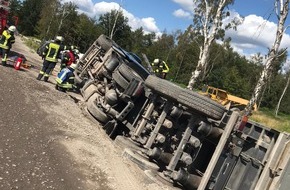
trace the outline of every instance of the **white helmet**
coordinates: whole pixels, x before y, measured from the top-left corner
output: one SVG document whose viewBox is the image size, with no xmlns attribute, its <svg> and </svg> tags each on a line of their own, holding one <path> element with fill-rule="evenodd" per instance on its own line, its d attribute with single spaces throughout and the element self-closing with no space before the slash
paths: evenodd
<svg viewBox="0 0 290 190">
<path fill-rule="evenodd" d="M 70 67 L 71 68 L 75 70 L 77 68 L 77 64 L 71 64 Z"/>
<path fill-rule="evenodd" d="M 73 50 L 74 54 L 79 54 L 79 50 L 77 49 L 75 49 Z"/>
<path fill-rule="evenodd" d="M 158 59 L 154 59 L 153 63 L 156 64 L 157 64 L 161 61 Z"/>
<path fill-rule="evenodd" d="M 55 39 L 57 41 L 63 42 L 64 40 L 65 39 L 61 36 L 56 36 Z"/>
<path fill-rule="evenodd" d="M 15 32 L 16 31 L 16 27 L 13 25 L 12 25 L 7 29 L 11 32 Z"/>
</svg>

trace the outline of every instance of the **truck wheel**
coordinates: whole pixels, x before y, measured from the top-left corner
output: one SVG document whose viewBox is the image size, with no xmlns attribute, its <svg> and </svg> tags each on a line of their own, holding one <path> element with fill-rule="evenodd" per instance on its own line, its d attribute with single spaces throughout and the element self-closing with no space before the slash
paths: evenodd
<svg viewBox="0 0 290 190">
<path fill-rule="evenodd" d="M 119 64 L 119 60 L 115 57 L 112 57 L 109 59 L 110 60 L 104 63 L 104 68 L 110 72 L 113 72 Z"/>
<path fill-rule="evenodd" d="M 97 87 L 93 84 L 90 85 L 85 89 L 82 91 L 82 94 L 84 101 L 87 101 L 93 94 L 98 92 L 98 91 Z"/>
<path fill-rule="evenodd" d="M 144 148 L 140 147 L 139 144 L 138 144 L 135 142 L 131 140 L 127 137 L 121 136 L 123 135 L 120 135 L 116 136 L 116 137 L 114 141 L 114 144 L 119 147 L 123 149 L 128 148 L 132 149 L 138 151 L 136 150 L 142 151 L 140 150 L 144 150 Z"/>
<path fill-rule="evenodd" d="M 75 83 L 78 84 L 82 82 L 82 80 L 79 76 L 77 70 L 74 71 L 75 79 Z"/>
<path fill-rule="evenodd" d="M 158 77 L 150 75 L 145 81 L 145 85 L 155 91 L 155 92 L 168 99 L 173 100 L 184 105 L 185 106 L 194 111 L 197 111 L 205 115 L 214 119 L 221 119 L 226 110 L 223 106 L 209 99 L 208 98 L 197 93 L 189 90 L 188 89 L 184 89 L 166 80 L 158 78 Z"/>
<path fill-rule="evenodd" d="M 220 104 L 206 97 L 201 95 L 196 92 L 187 89 L 183 89 L 181 93 L 179 94 L 177 99 L 179 103 L 183 104 L 185 106 L 194 111 L 197 111 L 207 116 L 208 117 L 218 120 L 221 119 L 226 111 L 226 108 L 224 107 Z"/>
<path fill-rule="evenodd" d="M 135 71 L 125 64 L 121 64 L 118 68 L 119 72 L 129 81 L 131 81 L 133 78 L 138 80 L 140 81 L 144 81 Z"/>
<path fill-rule="evenodd" d="M 82 78 L 78 75 L 82 72 L 78 70 L 75 70 L 74 73 L 75 77 L 74 81 L 76 85 L 80 88 L 83 87 L 84 83 L 85 80 L 86 82 L 86 80 L 83 76 Z"/>
<path fill-rule="evenodd" d="M 97 40 L 97 42 L 101 48 L 105 50 L 106 51 L 108 51 L 112 46 L 113 45 L 113 41 L 107 36 L 103 34 L 99 36 Z"/>
<path fill-rule="evenodd" d="M 162 96 L 172 100 L 178 101 L 177 100 L 178 95 L 182 92 L 182 88 L 168 81 L 157 77 L 152 75 L 149 75 L 145 81 L 145 85 Z"/>
<path fill-rule="evenodd" d="M 129 83 L 129 80 L 128 82 L 122 74 L 121 76 L 121 73 L 117 70 L 114 71 L 116 72 L 113 72 L 112 76 L 114 80 L 118 85 L 124 89 L 126 89 L 128 87 Z"/>
<path fill-rule="evenodd" d="M 109 120 L 108 116 L 97 106 L 96 101 L 96 100 L 99 95 L 96 93 L 92 95 L 88 100 L 86 106 L 87 104 L 87 109 L 90 114 L 101 123 L 103 124 L 108 122 Z"/>
<path fill-rule="evenodd" d="M 143 170 L 149 170 L 158 171 L 160 169 L 158 165 L 154 163 L 149 161 L 148 158 L 144 157 L 140 154 L 139 153 L 128 148 L 125 148 L 123 153 L 122 155 L 123 157 L 128 159 L 132 161 L 133 162 L 138 165 L 138 167 L 142 169 Z"/>
</svg>

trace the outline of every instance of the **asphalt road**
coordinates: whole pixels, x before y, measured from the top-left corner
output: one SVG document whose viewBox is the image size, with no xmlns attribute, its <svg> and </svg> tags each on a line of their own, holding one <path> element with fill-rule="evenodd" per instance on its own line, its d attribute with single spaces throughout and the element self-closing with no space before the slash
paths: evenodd
<svg viewBox="0 0 290 190">
<path fill-rule="evenodd" d="M 0 190 L 18 189 L 25 190 L 57 189 L 64 190 L 85 189 L 82 183 L 83 176 L 77 169 L 77 165 L 70 158 L 70 154 L 66 152 L 65 148 L 51 140 L 51 136 L 57 135 L 58 131 L 57 127 L 58 123 L 47 119 L 48 114 L 42 106 L 42 101 L 50 101 L 46 97 L 42 97 L 40 93 L 49 93 L 49 89 L 40 82 L 31 77 L 26 77 L 26 70 L 18 71 L 11 67 L 3 67 L 1 64 L 0 69 L 0 162 Z"/>
</svg>

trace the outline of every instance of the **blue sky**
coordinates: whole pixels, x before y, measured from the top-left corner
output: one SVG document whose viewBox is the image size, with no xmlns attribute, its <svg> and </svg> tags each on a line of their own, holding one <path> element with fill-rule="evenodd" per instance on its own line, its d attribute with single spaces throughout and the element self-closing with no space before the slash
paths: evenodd
<svg viewBox="0 0 290 190">
<path fill-rule="evenodd" d="M 92 17 L 96 17 L 113 9 L 118 9 L 121 5 L 124 15 L 129 18 L 129 24 L 133 30 L 142 26 L 145 31 L 160 33 L 164 32 L 171 33 L 178 29 L 183 30 L 192 23 L 193 0 L 101 0 L 69 0 L 76 3 L 81 11 L 86 13 Z M 258 52 L 265 54 L 267 53 L 267 48 L 272 45 L 275 37 L 277 19 L 273 11 L 273 4 L 274 0 L 236 0 L 233 6 L 229 7 L 233 15 L 244 17 L 244 22 L 239 26 L 237 31 L 229 30 L 226 35 L 232 37 L 232 45 L 235 50 L 241 54 L 248 56 L 252 55 Z M 290 47 L 290 40 L 289 31 L 287 31 L 288 34 L 284 35 L 282 42 L 281 47 Z"/>
</svg>

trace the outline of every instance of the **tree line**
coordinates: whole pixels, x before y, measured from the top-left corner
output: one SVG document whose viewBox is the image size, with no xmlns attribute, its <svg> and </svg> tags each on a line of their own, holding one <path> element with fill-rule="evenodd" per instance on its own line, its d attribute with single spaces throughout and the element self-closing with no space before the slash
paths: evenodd
<svg viewBox="0 0 290 190">
<path fill-rule="evenodd" d="M 81 52 L 85 52 L 96 39 L 99 35 L 104 34 L 110 36 L 118 44 L 126 50 L 134 52 L 139 56 L 146 54 L 150 62 L 157 58 L 163 59 L 169 65 L 170 69 L 167 79 L 182 86 L 186 87 L 189 81 L 192 76 L 192 72 L 196 69 L 199 63 L 200 51 L 200 43 L 204 40 L 204 36 L 195 33 L 199 27 L 196 19 L 185 31 L 179 30 L 169 33 L 163 31 L 161 36 L 158 36 L 154 33 L 145 33 L 142 27 L 133 31 L 129 25 L 128 20 L 119 9 L 104 14 L 97 18 L 92 18 L 85 14 L 77 11 L 78 7 L 71 2 L 66 3 L 62 3 L 58 0 L 11 0 L 11 6 L 10 14 L 11 22 L 13 22 L 12 16 L 16 16 L 20 19 L 17 27 L 18 31 L 23 35 L 36 37 L 42 40 L 52 39 L 57 35 L 62 35 L 65 39 L 65 43 L 79 46 Z M 223 43 L 217 43 L 214 39 L 212 45 L 208 48 L 210 52 L 204 69 L 196 81 L 195 88 L 199 89 L 205 84 L 226 90 L 232 94 L 246 99 L 250 99 L 257 83 L 263 70 L 262 55 L 258 52 L 254 58 L 250 59 L 235 52 L 231 46 L 231 39 L 223 39 Z M 266 85 L 258 102 L 259 106 L 271 109 L 275 109 L 280 101 L 280 111 L 286 114 L 290 114 L 290 89 L 285 89 L 285 85 L 289 79 L 289 73 L 282 72 L 282 67 L 287 58 L 287 51 L 279 50 L 283 53 L 274 60 L 275 64 L 271 68 L 269 81 Z M 224 38 L 224 30 L 217 30 L 219 37 Z M 279 101 L 283 92 L 284 92 L 283 100 Z"/>
</svg>

